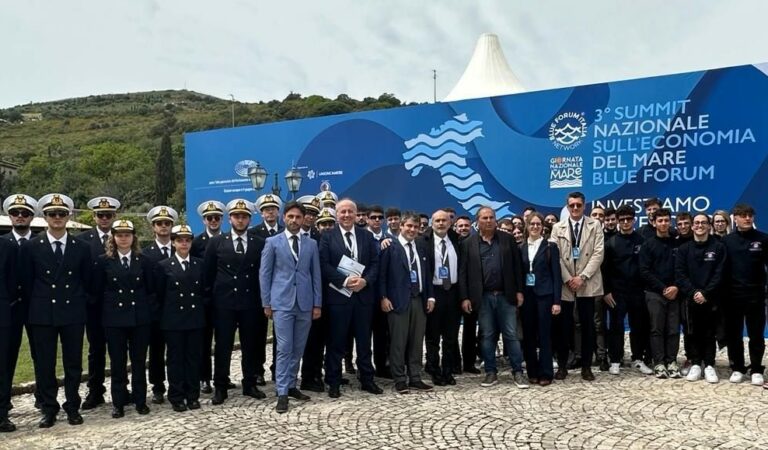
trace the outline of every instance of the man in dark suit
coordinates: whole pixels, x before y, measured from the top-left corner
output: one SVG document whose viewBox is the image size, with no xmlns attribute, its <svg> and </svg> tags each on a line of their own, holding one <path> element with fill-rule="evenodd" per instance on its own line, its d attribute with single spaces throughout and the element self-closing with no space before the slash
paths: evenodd
<svg viewBox="0 0 768 450">
<path fill-rule="evenodd" d="M 11 407 L 11 389 L 15 366 L 8 365 L 13 326 L 11 308 L 11 304 L 15 302 L 18 294 L 17 285 L 17 264 L 18 250 L 17 245 L 6 239 L 0 239 L 0 246 L 0 433 L 15 431 L 16 427 L 8 418 L 8 414 Z"/>
<path fill-rule="evenodd" d="M 107 346 L 104 327 L 101 318 L 101 305 L 92 301 L 88 306 L 86 328 L 86 334 L 89 346 L 88 351 L 88 392 L 82 406 L 82 410 L 88 410 L 105 403 L 104 396 L 106 390 L 104 384 Z M 77 238 L 88 245 L 91 252 L 91 260 L 95 264 L 99 256 L 105 253 L 105 246 L 111 234 L 111 226 L 117 211 L 121 205 L 119 201 L 110 197 L 96 197 L 87 202 L 87 206 L 92 212 L 96 224 L 95 228 L 79 234 Z"/>
<path fill-rule="evenodd" d="M 378 290 L 378 282 L 372 287 L 377 304 L 373 307 L 374 310 L 371 328 L 373 337 L 373 361 L 375 368 L 377 377 L 386 378 L 392 378 L 388 360 L 389 356 L 389 330 L 387 318 L 387 314 L 382 311 L 378 304 L 380 297 Z M 368 226 L 367 230 L 372 233 L 377 249 L 377 253 L 380 249 L 381 241 L 389 237 L 382 227 L 385 220 L 384 209 L 379 205 L 371 205 L 368 210 Z"/>
<path fill-rule="evenodd" d="M 190 254 L 193 257 L 202 259 L 210 239 L 220 234 L 225 205 L 219 201 L 209 200 L 200 204 L 197 209 L 198 214 L 203 218 L 205 226 L 205 230 L 193 239 Z M 201 373 L 200 390 L 203 393 L 208 394 L 212 393 L 211 381 L 212 379 L 212 355 L 213 327 L 212 308 L 209 300 L 205 307 L 205 312 L 206 322 L 203 333 L 202 358 L 200 362 Z M 230 388 L 234 388 L 233 384 Z"/>
<path fill-rule="evenodd" d="M 282 207 L 282 200 L 278 196 L 271 194 L 264 194 L 257 199 L 254 205 L 255 209 L 259 211 L 263 219 L 262 223 L 249 229 L 248 233 L 259 237 L 264 240 L 270 237 L 278 234 L 284 231 L 284 226 L 279 223 L 278 219 L 280 211 Z M 260 386 L 265 385 L 264 372 L 264 365 L 266 361 L 266 347 L 268 324 L 268 319 L 263 314 L 258 317 L 260 333 L 257 336 L 257 353 L 256 357 L 257 365 L 256 369 L 257 373 L 256 384 Z M 272 351 L 273 357 L 273 362 L 270 367 L 272 374 L 272 380 L 275 380 L 274 362 L 276 359 L 276 354 L 274 334 L 274 329 L 273 332 Z"/>
<path fill-rule="evenodd" d="M 227 204 L 231 231 L 212 238 L 207 247 L 203 263 L 203 278 L 206 295 L 210 295 L 213 306 L 215 340 L 214 359 L 214 396 L 211 402 L 215 405 L 221 404 L 228 398 L 227 387 L 229 381 L 231 357 L 236 331 L 239 331 L 242 359 L 242 382 L 243 394 L 258 399 L 267 398 L 256 386 L 258 352 L 260 343 L 258 336 L 265 332 L 266 322 L 259 319 L 264 316 L 261 306 L 258 274 L 264 242 L 259 236 L 247 232 L 254 206 L 245 199 L 234 199 Z M 262 343 L 260 350 L 264 351 Z"/>
<path fill-rule="evenodd" d="M 326 381 L 329 386 L 329 396 L 337 399 L 340 395 L 342 360 L 346 352 L 347 337 L 352 333 L 357 346 L 357 365 L 362 390 L 374 394 L 380 394 L 384 392 L 374 383 L 374 370 L 371 360 L 371 322 L 373 315 L 373 308 L 378 305 L 375 295 L 378 270 L 378 247 L 370 232 L 355 226 L 356 214 L 356 204 L 347 198 L 337 203 L 337 213 L 338 225 L 323 235 L 320 245 L 320 257 L 325 286 L 329 283 L 339 289 L 348 289 L 349 297 L 333 288 L 326 290 L 326 307 L 329 333 L 325 364 L 326 368 Z M 345 255 L 365 267 L 361 275 L 345 275 L 338 271 L 339 263 Z"/>
<path fill-rule="evenodd" d="M 380 304 L 383 311 L 387 313 L 390 331 L 390 367 L 395 383 L 395 389 L 398 393 L 407 394 L 410 388 L 430 391 L 433 387 L 423 382 L 421 378 L 422 359 L 427 313 L 431 313 L 435 305 L 432 278 L 427 257 L 429 250 L 423 241 L 415 242 L 420 224 L 419 215 L 408 213 L 403 216 L 398 238 L 382 251 L 380 259 L 379 288 L 382 298 Z"/>
<path fill-rule="evenodd" d="M 489 207 L 482 207 L 477 211 L 478 233 L 471 235 L 461 243 L 459 273 L 459 294 L 464 312 L 468 314 L 477 309 L 481 332 L 481 348 L 486 376 L 481 385 L 485 387 L 492 386 L 498 383 L 495 351 L 499 333 L 501 333 L 513 373 L 514 384 L 520 388 L 528 388 L 528 381 L 522 371 L 523 356 L 517 333 L 517 308 L 523 304 L 523 291 L 521 254 L 512 237 L 497 229 L 495 211 Z"/>
<path fill-rule="evenodd" d="M 12 231 L 0 237 L 0 239 L 7 240 L 14 244 L 18 251 L 22 245 L 32 239 L 32 234 L 30 226 L 37 209 L 37 200 L 25 194 L 15 194 L 6 198 L 3 204 L 3 209 L 12 221 Z M 35 360 L 35 351 L 34 342 L 31 336 L 31 328 L 28 323 L 28 303 L 23 300 L 21 289 L 17 283 L 15 296 L 10 303 L 10 330 L 7 357 L 7 365 L 9 372 L 14 374 L 22 341 L 24 328 L 26 328 L 32 360 Z M 41 404 L 38 391 L 35 391 L 35 407 L 39 408 Z M 0 364 L 4 361 L 0 358 Z"/>
<path fill-rule="evenodd" d="M 436 302 L 434 311 L 427 316 L 426 333 L 426 364 L 425 371 L 430 374 L 435 385 L 456 384 L 453 374 L 454 367 L 458 360 L 458 333 L 461 316 L 461 309 L 458 297 L 458 234 L 451 229 L 449 212 L 438 210 L 432 214 L 432 226 L 419 238 L 425 242 L 428 249 L 427 256 Z M 440 358 L 441 339 L 442 341 L 442 368 Z"/>
<path fill-rule="evenodd" d="M 35 371 L 36 385 L 41 397 L 43 417 L 39 424 L 42 429 L 54 426 L 60 406 L 57 400 L 56 359 L 58 339 L 61 340 L 66 401 L 63 405 L 71 425 L 83 424 L 83 420 L 79 412 L 81 400 L 78 390 L 82 373 L 82 348 L 92 265 L 88 247 L 67 233 L 66 225 L 73 208 L 73 201 L 63 194 L 49 194 L 42 197 L 38 204 L 48 225 L 48 229 L 21 247 L 19 270 L 24 299 L 29 305 L 29 322 L 33 330 L 32 336 L 36 350 L 35 361 Z"/>
</svg>

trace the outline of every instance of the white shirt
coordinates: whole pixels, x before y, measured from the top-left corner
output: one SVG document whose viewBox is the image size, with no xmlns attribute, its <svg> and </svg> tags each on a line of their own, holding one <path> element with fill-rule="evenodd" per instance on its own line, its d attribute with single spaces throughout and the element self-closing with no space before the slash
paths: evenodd
<svg viewBox="0 0 768 450">
<path fill-rule="evenodd" d="M 99 229 L 97 231 L 99 239 L 102 242 L 104 242 L 104 236 L 106 235 L 108 240 L 111 235 L 109 232 L 103 232 Z"/>
<path fill-rule="evenodd" d="M 127 253 L 123 254 L 118 251 L 117 256 L 118 256 L 118 260 L 121 265 L 123 264 L 123 258 L 126 257 L 128 266 L 130 267 L 131 262 L 131 258 L 132 252 L 129 250 Z"/>
<path fill-rule="evenodd" d="M 243 253 L 247 252 L 248 243 L 247 242 L 247 232 L 245 232 L 241 235 L 239 235 L 233 230 L 231 230 L 231 237 L 233 244 L 234 251 L 237 252 L 238 241 L 236 239 L 241 238 L 242 243 L 243 247 Z"/>
<path fill-rule="evenodd" d="M 343 227 L 339 226 L 339 228 L 345 248 L 351 251 L 352 259 L 358 260 L 359 255 L 357 245 L 355 230 L 356 226 L 354 224 L 350 230 L 345 230 Z M 352 233 L 350 237 L 352 245 L 350 249 L 346 236 L 346 232 Z"/>
<path fill-rule="evenodd" d="M 208 237 L 208 238 L 212 238 L 216 236 L 218 234 L 212 234 L 208 228 L 206 228 L 206 233 Z"/>
<path fill-rule="evenodd" d="M 433 284 L 438 285 L 442 285 L 443 281 L 439 276 L 439 271 L 440 267 L 444 266 L 445 262 L 443 258 L 441 242 L 446 241 L 446 254 L 449 267 L 449 273 L 451 284 L 456 284 L 458 280 L 458 273 L 457 268 L 458 264 L 457 253 L 451 241 L 447 235 L 441 238 L 437 234 L 433 234 L 435 265 L 435 270 L 433 276 Z"/>
<path fill-rule="evenodd" d="M 277 222 L 273 227 L 268 224 L 269 223 L 264 222 L 264 223 L 266 227 L 268 235 L 270 231 L 274 231 L 276 235 L 279 231 Z"/>
<path fill-rule="evenodd" d="M 65 234 L 59 239 L 54 238 L 47 230 L 46 232 L 47 236 L 49 241 L 50 241 L 52 248 L 55 254 L 56 250 L 57 246 L 56 246 L 55 242 L 61 242 L 61 246 L 62 254 L 65 253 L 66 244 L 68 235 L 69 234 L 65 232 Z"/>
<path fill-rule="evenodd" d="M 415 260 L 417 268 L 417 275 L 419 286 L 419 292 L 423 292 L 422 279 L 421 275 L 422 271 L 416 243 L 415 240 L 410 242 L 412 244 L 412 248 L 413 256 Z M 397 239 L 403 247 L 406 254 L 407 259 L 409 255 L 407 244 L 409 243 L 401 234 Z M 410 274 L 410 268 L 412 264 L 410 260 L 408 262 L 409 272 Z"/>
<path fill-rule="evenodd" d="M 182 269 L 184 268 L 184 264 L 182 263 L 186 262 L 189 263 L 189 255 L 185 258 L 181 258 L 177 252 L 175 255 L 175 256 L 180 265 L 181 265 Z"/>
<path fill-rule="evenodd" d="M 28 241 L 30 240 L 32 236 L 32 232 L 30 231 L 25 235 L 23 236 L 18 234 L 14 228 L 12 231 L 12 232 L 17 242 L 21 239 L 25 239 Z"/>
<path fill-rule="evenodd" d="M 295 259 L 298 260 L 299 255 L 301 250 L 301 237 L 300 233 L 294 234 L 290 233 L 287 228 L 283 231 L 287 239 L 290 252 L 293 254 Z M 299 250 L 299 254 L 294 254 L 293 249 L 293 239 L 294 235 L 297 239 L 297 245 Z"/>
<path fill-rule="evenodd" d="M 378 233 L 373 232 L 373 231 L 370 227 L 366 228 L 371 232 L 376 240 L 379 241 L 384 237 L 384 234 L 383 230 L 379 230 L 381 231 Z"/>
<path fill-rule="evenodd" d="M 540 236 L 538 239 L 532 241 L 530 238 L 527 241 L 527 248 L 529 263 L 529 272 L 533 272 L 533 265 L 534 259 L 543 241 L 543 237 Z"/>
<path fill-rule="evenodd" d="M 156 244 L 162 255 L 163 253 L 164 255 L 163 248 L 167 248 L 169 257 L 172 253 L 173 255 L 171 242 L 169 240 L 169 243 L 165 245 L 161 244 L 160 242 L 156 240 Z"/>
</svg>

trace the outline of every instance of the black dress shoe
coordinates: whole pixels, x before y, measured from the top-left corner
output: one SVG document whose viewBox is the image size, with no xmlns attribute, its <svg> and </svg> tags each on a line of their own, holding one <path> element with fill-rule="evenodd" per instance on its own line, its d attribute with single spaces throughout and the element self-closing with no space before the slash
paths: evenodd
<svg viewBox="0 0 768 450">
<path fill-rule="evenodd" d="M 187 403 L 187 408 L 190 410 L 196 410 L 201 408 L 201 406 L 198 400 L 188 400 Z"/>
<path fill-rule="evenodd" d="M 73 426 L 80 425 L 84 423 L 82 416 L 77 412 L 73 412 L 75 413 L 68 413 L 67 416 L 67 420 L 69 424 Z"/>
<path fill-rule="evenodd" d="M 471 374 L 478 374 L 482 373 L 480 369 L 479 369 L 474 366 L 467 366 L 465 367 L 464 368 L 464 372 Z"/>
<path fill-rule="evenodd" d="M 103 395 L 88 394 L 82 404 L 81 408 L 84 410 L 88 410 L 93 409 L 100 405 L 105 404 L 105 400 Z"/>
<path fill-rule="evenodd" d="M 200 389 L 201 393 L 206 394 L 211 394 L 213 391 L 211 384 L 209 381 L 201 381 L 201 387 Z"/>
<path fill-rule="evenodd" d="M 341 378 L 340 384 L 343 385 L 349 385 L 350 382 L 349 379 L 345 378 Z"/>
<path fill-rule="evenodd" d="M 230 381 L 229 383 L 228 381 L 227 388 L 229 390 L 231 390 L 236 388 L 236 384 Z"/>
<path fill-rule="evenodd" d="M 267 384 L 263 375 L 257 375 L 255 379 L 255 384 L 258 386 L 264 386 Z M 234 388 L 234 384 L 233 387 L 228 389 L 232 389 Z"/>
<path fill-rule="evenodd" d="M 187 407 L 184 403 L 172 403 L 172 407 L 173 411 L 178 412 L 183 412 L 187 411 L 188 408 Z"/>
<path fill-rule="evenodd" d="M 226 390 L 224 389 L 216 388 L 214 392 L 214 395 L 211 401 L 212 405 L 218 405 L 223 404 L 226 399 L 228 398 L 228 394 Z"/>
<path fill-rule="evenodd" d="M 568 369 L 575 369 L 580 368 L 582 364 L 580 358 L 571 360 L 568 365 Z"/>
<path fill-rule="evenodd" d="M 409 387 L 417 390 L 424 391 L 428 391 L 433 389 L 433 386 L 427 384 L 420 380 L 418 381 L 413 381 L 408 384 Z"/>
<path fill-rule="evenodd" d="M 563 380 L 567 377 L 568 371 L 562 366 L 560 366 L 554 376 L 555 381 L 556 380 Z"/>
<path fill-rule="evenodd" d="M 282 414 L 282 413 L 286 413 L 288 410 L 288 397 L 287 395 L 283 395 L 278 397 L 278 401 L 276 407 L 276 412 Z"/>
<path fill-rule="evenodd" d="M 42 401 L 36 398 L 35 400 L 34 407 L 35 408 L 39 410 L 42 408 Z"/>
<path fill-rule="evenodd" d="M 361 390 L 370 393 L 370 394 L 379 395 L 383 393 L 383 390 L 377 385 L 372 381 L 364 383 L 361 386 Z"/>
<path fill-rule="evenodd" d="M 38 424 L 39 428 L 49 428 L 51 427 L 55 424 L 56 420 L 56 415 L 54 414 L 45 414 Z"/>
<path fill-rule="evenodd" d="M 267 395 L 256 387 L 255 386 L 247 388 L 243 389 L 243 394 L 244 396 L 248 396 L 257 399 L 265 399 Z"/>
<path fill-rule="evenodd" d="M 324 392 L 324 386 L 323 384 L 319 384 L 315 381 L 309 380 L 305 381 L 302 381 L 300 388 L 303 390 L 320 393 Z"/>
<path fill-rule="evenodd" d="M 607 372 L 608 371 L 610 366 L 608 361 L 606 360 L 608 359 L 601 359 L 598 364 L 599 368 L 599 370 L 603 372 Z"/>
<path fill-rule="evenodd" d="M 328 394 L 330 398 L 338 398 L 341 396 L 340 387 L 338 386 L 329 386 Z"/>
<path fill-rule="evenodd" d="M 583 380 L 588 381 L 594 381 L 595 377 L 591 369 L 592 368 L 582 368 L 581 375 Z"/>
<path fill-rule="evenodd" d="M 458 365 L 453 368 L 453 374 L 459 375 L 463 373 L 463 370 L 461 366 L 459 365 Z"/>
<path fill-rule="evenodd" d="M 400 394 L 407 394 L 410 392 L 408 386 L 408 384 L 404 382 L 396 382 L 394 386 L 395 391 Z"/>
<path fill-rule="evenodd" d="M 111 415 L 112 418 L 116 419 L 124 417 L 124 409 L 123 407 L 113 406 L 112 412 Z"/>
<path fill-rule="evenodd" d="M 432 375 L 431 378 L 432 381 L 435 386 L 445 386 L 446 383 L 445 382 L 441 375 Z"/>
<path fill-rule="evenodd" d="M 443 379 L 444 379 L 446 385 L 456 385 L 456 380 L 452 374 L 446 374 L 448 375 L 444 375 Z"/>
<path fill-rule="evenodd" d="M 299 389 L 295 388 L 290 388 L 287 395 L 295 399 L 303 401 L 307 401 L 311 399 L 311 397 L 307 395 L 302 393 Z"/>
<path fill-rule="evenodd" d="M 0 433 L 5 433 L 12 432 L 16 430 L 16 426 L 6 417 L 4 417 L 0 419 Z"/>
<path fill-rule="evenodd" d="M 145 404 L 140 404 L 142 405 L 137 405 L 136 408 L 137 413 L 141 415 L 146 415 L 150 413 L 150 408 Z"/>
<path fill-rule="evenodd" d="M 154 404 L 163 404 L 165 400 L 164 398 L 164 394 L 162 393 L 153 393 L 151 401 Z"/>
</svg>

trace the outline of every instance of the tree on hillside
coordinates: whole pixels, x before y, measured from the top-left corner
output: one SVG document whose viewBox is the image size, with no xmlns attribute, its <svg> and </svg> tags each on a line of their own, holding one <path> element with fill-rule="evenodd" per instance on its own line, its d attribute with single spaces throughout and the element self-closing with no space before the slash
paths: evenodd
<svg viewBox="0 0 768 450">
<path fill-rule="evenodd" d="M 155 183 L 155 204 L 159 205 L 166 204 L 170 196 L 174 193 L 176 185 L 175 174 L 170 136 L 167 132 L 162 138 L 158 155 L 156 160 Z"/>
</svg>

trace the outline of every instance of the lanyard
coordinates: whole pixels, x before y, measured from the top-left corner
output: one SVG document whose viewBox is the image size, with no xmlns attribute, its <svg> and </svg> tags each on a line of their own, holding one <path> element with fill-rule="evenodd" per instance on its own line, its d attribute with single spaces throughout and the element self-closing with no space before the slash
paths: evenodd
<svg viewBox="0 0 768 450">
<path fill-rule="evenodd" d="M 574 234 L 573 224 L 570 218 L 568 220 L 572 241 L 572 247 L 580 247 L 580 239 L 584 228 L 583 219 L 576 223 L 580 225 L 579 227 L 578 234 Z"/>
</svg>

